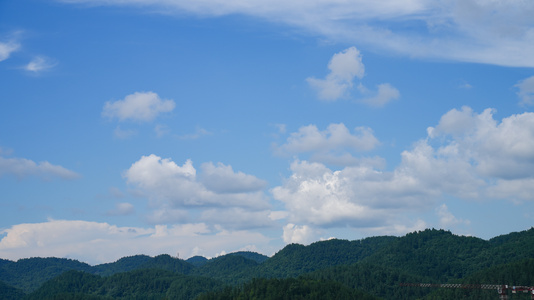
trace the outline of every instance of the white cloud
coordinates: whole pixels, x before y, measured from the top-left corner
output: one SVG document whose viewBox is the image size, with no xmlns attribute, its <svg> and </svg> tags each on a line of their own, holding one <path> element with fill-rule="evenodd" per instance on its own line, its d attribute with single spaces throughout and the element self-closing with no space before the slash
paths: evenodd
<svg viewBox="0 0 534 300">
<path fill-rule="evenodd" d="M 13 40 L 9 40 L 11 41 L 4 42 L 0 42 L 0 62 L 4 60 L 8 59 L 11 54 L 12 53 L 16 51 L 20 48 L 20 44 Z"/>
<path fill-rule="evenodd" d="M 382 107 L 391 101 L 400 98 L 400 92 L 395 88 L 388 83 L 387 83 L 377 85 L 377 91 L 376 95 L 369 98 L 362 99 L 362 101 L 370 106 L 377 107 Z"/>
<path fill-rule="evenodd" d="M 228 166 L 218 162 L 216 167 L 212 162 L 201 164 L 202 175 L 201 180 L 205 187 L 214 192 L 219 193 L 238 193 L 259 191 L 266 187 L 267 182 L 256 177 L 242 172 L 234 172 L 231 166 Z"/>
<path fill-rule="evenodd" d="M 245 214 L 265 214 L 265 223 L 270 220 L 267 212 L 262 212 L 269 208 L 268 200 L 261 190 L 265 187 L 265 182 L 253 176 L 238 172 L 234 172 L 232 168 L 223 164 L 214 165 L 210 163 L 203 165 L 201 174 L 197 177 L 197 171 L 189 159 L 182 166 L 178 166 L 173 160 L 161 158 L 153 154 L 149 156 L 144 156 L 124 172 L 124 176 L 129 184 L 134 186 L 150 199 L 152 207 L 156 208 L 155 215 L 148 218 L 154 222 L 173 223 L 180 223 L 187 222 L 190 217 L 188 213 L 195 213 L 216 215 L 213 211 L 219 212 L 221 216 L 228 218 L 227 224 L 232 224 L 239 218 L 226 213 L 230 210 L 239 211 Z M 214 222 L 223 223 L 220 218 L 211 220 L 205 220 L 212 225 Z M 185 211 L 186 207 L 190 212 Z M 224 187 L 225 182 L 228 186 Z"/>
<path fill-rule="evenodd" d="M 5 158 L 0 156 L 0 177 L 3 175 L 13 175 L 20 179 L 30 176 L 36 176 L 42 179 L 47 180 L 57 177 L 64 179 L 75 179 L 80 177 L 80 175 L 59 165 L 54 165 L 46 161 L 37 163 L 31 160 L 20 158 Z"/>
<path fill-rule="evenodd" d="M 288 224 L 283 227 L 283 239 L 285 243 L 290 244 L 288 243 L 308 244 L 315 240 L 315 234 L 312 228 L 306 225 L 299 226 L 291 223 Z"/>
<path fill-rule="evenodd" d="M 298 132 L 291 133 L 287 140 L 287 143 L 279 147 L 280 151 L 291 153 L 316 152 L 326 151 L 341 148 L 346 148 L 359 151 L 366 151 L 374 149 L 379 143 L 370 128 L 364 127 L 359 127 L 355 128 L 355 135 L 351 134 L 347 127 L 342 123 L 337 124 L 330 124 L 326 130 L 321 131 L 314 125 L 310 125 L 299 128 Z"/>
<path fill-rule="evenodd" d="M 57 63 L 55 60 L 42 56 L 37 56 L 32 59 L 24 68 L 26 70 L 34 73 L 38 73 L 49 70 L 57 65 Z"/>
<path fill-rule="evenodd" d="M 534 103 L 534 76 L 525 79 L 516 84 L 515 87 L 517 87 L 519 91 L 517 93 L 521 100 L 520 104 L 527 105 L 533 105 Z"/>
<path fill-rule="evenodd" d="M 355 78 L 362 79 L 365 74 L 365 68 L 362 62 L 362 57 L 358 49 L 351 47 L 339 53 L 334 54 L 328 65 L 330 72 L 325 79 L 306 78 L 311 87 L 317 90 L 319 99 L 333 101 L 342 98 L 347 98 L 350 92 L 353 87 Z M 388 83 L 380 84 L 377 87 L 377 92 L 370 91 L 360 82 L 357 89 L 366 97 L 361 102 L 374 107 L 382 107 L 391 101 L 400 98 L 400 92 Z"/>
<path fill-rule="evenodd" d="M 269 214 L 269 218 L 274 221 L 285 219 L 287 218 L 289 214 L 288 213 L 287 211 L 271 211 Z"/>
<path fill-rule="evenodd" d="M 478 115 L 469 108 L 464 106 L 461 111 L 454 109 L 444 115 L 437 126 L 428 130 L 430 138 L 453 139 L 437 150 L 444 155 L 450 156 L 455 155 L 464 161 L 472 161 L 478 175 L 501 179 L 519 179 L 533 176 L 534 160 L 534 113 L 527 112 L 503 118 L 499 124 L 493 117 L 495 110 L 487 109 Z"/>
<path fill-rule="evenodd" d="M 5 235 L 0 241 L 0 257 L 13 260 L 30 257 L 69 257 L 94 264 L 114 261 L 124 256 L 140 254 L 157 255 L 164 253 L 175 255 L 178 251 L 183 259 L 195 255 L 214 256 L 221 251 L 233 252 L 245 248 L 269 249 L 269 239 L 259 233 L 246 231 L 210 230 L 204 223 L 198 223 L 168 226 L 162 224 L 147 228 L 131 227 L 119 227 L 111 224 L 76 220 L 50 220 L 42 223 L 31 223 L 14 225 L 0 232 Z"/>
<path fill-rule="evenodd" d="M 493 198 L 500 199 L 505 199 L 520 203 L 524 201 L 530 201 L 534 200 L 534 178 L 525 177 L 525 178 L 506 180 L 508 179 L 498 179 L 493 186 L 489 186 L 487 194 Z"/>
<path fill-rule="evenodd" d="M 478 200 L 495 199 L 519 202 L 534 201 L 534 113 L 524 113 L 503 118 L 500 122 L 493 118 L 494 110 L 488 109 L 476 114 L 469 106 L 458 110 L 454 109 L 444 114 L 437 125 L 428 129 L 428 137 L 415 143 L 412 148 L 402 152 L 400 164 L 391 171 L 381 171 L 371 164 L 364 165 L 346 166 L 339 170 L 334 170 L 321 163 L 296 160 L 291 164 L 291 175 L 280 185 L 271 190 L 274 199 L 283 202 L 288 213 L 288 222 L 314 228 L 335 227 L 348 227 L 375 234 L 386 234 L 418 227 L 426 222 L 419 220 L 410 226 L 407 217 L 435 207 L 437 201 L 452 197 L 463 200 Z M 442 226 L 467 225 L 469 221 L 455 218 L 444 205 L 438 210 Z"/>
<path fill-rule="evenodd" d="M 443 204 L 437 208 L 436 212 L 439 217 L 440 218 L 439 223 L 442 228 L 450 229 L 452 227 L 463 224 L 467 225 L 471 224 L 469 220 L 464 220 L 456 218 L 449 210 L 446 204 Z"/>
<path fill-rule="evenodd" d="M 159 114 L 172 111 L 175 107 L 175 102 L 172 100 L 162 100 L 156 93 L 150 92 L 136 92 L 136 93 L 128 95 L 122 100 L 114 101 L 115 102 L 109 101 L 105 103 L 102 113 L 102 116 L 110 118 L 116 118 L 120 121 L 131 120 L 135 121 L 146 122 L 154 120 Z"/>
<path fill-rule="evenodd" d="M 379 143 L 371 129 L 366 127 L 356 127 L 353 134 L 348 129 L 343 123 L 337 124 L 330 124 L 325 130 L 321 131 L 314 125 L 303 126 L 296 132 L 291 133 L 285 144 L 278 146 L 274 146 L 275 153 L 279 155 L 288 155 L 304 153 L 312 153 L 312 160 L 316 161 L 332 163 L 338 165 L 351 165 L 361 163 L 365 161 L 370 162 L 370 160 L 363 160 L 354 158 L 351 153 L 356 152 L 373 150 Z"/>
<path fill-rule="evenodd" d="M 325 227 L 336 227 L 371 228 L 387 226 L 392 226 L 390 222 L 399 221 L 397 216 L 400 211 L 407 211 L 431 206 L 433 199 L 437 192 L 431 188 L 422 188 L 420 179 L 401 171 L 389 172 L 381 172 L 368 167 L 347 167 L 338 171 L 333 171 L 322 164 L 303 161 L 296 161 L 291 164 L 292 175 L 282 185 L 272 189 L 273 197 L 277 200 L 284 202 L 289 214 L 289 221 L 293 223 Z"/>
<path fill-rule="evenodd" d="M 156 0 L 57 0 L 67 3 L 88 3 L 98 5 L 129 5 L 167 14 L 174 13 L 182 16 L 184 12 L 197 15 L 218 17 L 224 15 L 242 14 L 284 24 L 328 39 L 335 42 L 363 45 L 372 48 L 389 51 L 411 57 L 437 58 L 461 61 L 513 66 L 530 67 L 534 66 L 534 22 L 534 3 L 530 1 L 506 1 L 452 0 L 440 1 L 406 0 L 370 1 L 366 0 L 346 1 L 314 0 L 306 1 L 302 0 L 292 1 L 273 0 L 269 1 L 225 1 L 213 0 L 191 1 Z"/>
<path fill-rule="evenodd" d="M 361 229 L 360 231 L 365 233 L 369 236 L 388 235 L 393 235 L 397 236 L 404 235 L 407 233 L 417 231 L 421 231 L 429 227 L 426 222 L 420 219 L 414 220 L 406 220 L 402 223 L 397 223 L 386 226 L 370 228 L 368 229 Z"/>
<path fill-rule="evenodd" d="M 184 224 L 190 222 L 191 216 L 190 218 L 190 214 L 187 210 L 181 209 L 175 209 L 166 207 L 158 209 L 150 213 L 147 217 L 147 222 L 154 224 Z"/>
<path fill-rule="evenodd" d="M 346 96 L 348 92 L 352 87 L 354 78 L 357 77 L 361 79 L 364 75 L 365 70 L 359 50 L 354 47 L 351 47 L 339 53 L 334 54 L 328 65 L 330 72 L 325 79 L 307 78 L 309 84 L 318 91 L 320 99 L 327 100 L 336 100 Z"/>
<path fill-rule="evenodd" d="M 236 230 L 266 228 L 272 227 L 275 225 L 270 217 L 270 210 L 251 211 L 238 207 L 232 207 L 234 208 L 220 209 L 207 209 L 202 212 L 199 219 L 206 223 L 218 225 L 224 228 Z"/>
</svg>

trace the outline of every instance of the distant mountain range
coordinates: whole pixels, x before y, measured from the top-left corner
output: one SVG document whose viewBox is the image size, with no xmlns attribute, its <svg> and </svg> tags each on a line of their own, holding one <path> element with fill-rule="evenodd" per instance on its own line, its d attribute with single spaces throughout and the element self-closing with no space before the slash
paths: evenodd
<svg viewBox="0 0 534 300">
<path fill-rule="evenodd" d="M 455 235 L 448 231 L 431 229 L 410 233 L 402 237 L 383 236 L 351 241 L 334 239 L 314 243 L 308 246 L 290 244 L 271 257 L 252 252 L 237 252 L 210 259 L 198 256 L 183 260 L 165 254 L 154 257 L 142 255 L 121 258 L 116 262 L 92 266 L 72 259 L 50 258 L 35 258 L 21 259 L 16 262 L 0 259 L 0 299 L 238 299 L 278 299 L 282 296 L 288 299 L 395 299 L 498 299 L 497 291 L 474 289 L 451 289 L 404 287 L 399 283 L 444 283 L 449 282 L 479 284 L 483 283 L 534 286 L 534 228 L 524 231 L 507 234 L 489 240 Z M 516 294 L 510 299 L 530 299 L 529 295 Z"/>
</svg>

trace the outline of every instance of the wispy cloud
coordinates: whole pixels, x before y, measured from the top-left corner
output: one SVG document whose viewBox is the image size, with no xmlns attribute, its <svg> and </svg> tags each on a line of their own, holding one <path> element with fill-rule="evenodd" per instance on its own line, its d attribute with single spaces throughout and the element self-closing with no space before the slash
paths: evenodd
<svg viewBox="0 0 534 300">
<path fill-rule="evenodd" d="M 201 127 L 197 127 L 193 133 L 175 136 L 179 139 L 184 140 L 195 140 L 200 138 L 204 136 L 210 135 L 213 133 Z"/>
<path fill-rule="evenodd" d="M 395 0 L 379 1 L 358 0 L 354 1 L 333 1 L 329 0 L 293 1 L 274 0 L 268 1 L 246 1 L 231 0 L 222 2 L 217 0 L 187 1 L 159 0 L 57 0 L 65 3 L 80 4 L 134 6 L 168 14 L 173 12 L 179 15 L 186 13 L 214 17 L 233 14 L 242 14 L 285 24 L 334 41 L 368 46 L 412 57 L 433 58 L 511 66 L 534 67 L 534 37 L 532 33 L 534 25 L 534 1 L 501 1 L 453 0 L 437 1 L 409 0 L 399 1 Z"/>
<path fill-rule="evenodd" d="M 16 51 L 20 48 L 20 44 L 16 41 L 14 40 L 10 40 L 6 42 L 4 42 L 0 41 L 0 62 L 5 60 L 8 59 L 11 54 L 12 53 Z"/>
<path fill-rule="evenodd" d="M 34 74 L 39 73 L 50 70 L 51 69 L 55 67 L 58 63 L 54 60 L 50 58 L 43 56 L 35 56 L 24 68 L 25 70 L 34 73 Z"/>
<path fill-rule="evenodd" d="M 520 104 L 525 105 L 534 105 L 534 76 L 521 80 L 521 81 L 514 86 L 519 89 L 518 90 L 517 94 L 520 98 L 521 99 Z"/>
<path fill-rule="evenodd" d="M 0 156 L 0 177 L 3 175 L 12 175 L 20 179 L 30 176 L 36 176 L 42 179 L 47 180 L 57 177 L 64 179 L 75 179 L 81 176 L 75 172 L 58 165 L 54 165 L 46 161 L 37 163 L 31 160 L 23 158 L 7 158 Z"/>
<path fill-rule="evenodd" d="M 117 126 L 114 131 L 114 136 L 119 139 L 127 139 L 137 134 L 137 131 L 136 131 L 132 129 L 123 129 L 119 126 Z"/>
<path fill-rule="evenodd" d="M 446 204 L 443 204 L 437 208 L 436 212 L 440 219 L 439 223 L 442 228 L 450 229 L 451 227 L 459 225 L 469 225 L 471 221 L 467 220 L 459 219 L 452 214 Z"/>
</svg>

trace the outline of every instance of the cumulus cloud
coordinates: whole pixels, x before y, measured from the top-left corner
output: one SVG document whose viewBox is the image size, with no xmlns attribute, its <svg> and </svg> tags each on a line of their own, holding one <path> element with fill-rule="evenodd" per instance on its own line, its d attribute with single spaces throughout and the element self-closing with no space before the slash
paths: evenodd
<svg viewBox="0 0 534 300">
<path fill-rule="evenodd" d="M 20 179 L 30 176 L 35 176 L 45 180 L 49 180 L 58 177 L 64 179 L 75 179 L 81 176 L 77 173 L 61 166 L 52 164 L 47 161 L 37 163 L 31 160 L 23 158 L 6 158 L 0 156 L 0 177 L 4 175 L 12 175 Z"/>
<path fill-rule="evenodd" d="M 430 188 L 422 189 L 420 180 L 410 175 L 399 172 L 381 172 L 365 166 L 353 167 L 346 167 L 342 170 L 334 171 L 319 163 L 312 163 L 304 161 L 296 161 L 291 164 L 292 175 L 282 185 L 272 189 L 273 197 L 277 200 L 284 202 L 289 214 L 289 221 L 294 223 L 325 227 L 341 227 L 350 226 L 356 228 L 368 228 L 384 226 L 390 221 L 395 219 L 395 215 L 400 211 L 423 207 L 432 205 L 436 191 Z"/>
<path fill-rule="evenodd" d="M 279 155 L 289 155 L 305 153 L 312 153 L 312 160 L 340 165 L 350 165 L 365 162 L 363 161 L 372 162 L 368 159 L 364 160 L 354 158 L 351 153 L 363 151 L 368 151 L 374 149 L 379 143 L 378 139 L 374 136 L 372 129 L 365 127 L 356 127 L 353 134 L 349 130 L 342 122 L 338 124 L 330 124 L 326 129 L 321 131 L 314 125 L 303 126 L 296 132 L 291 133 L 287 139 L 285 144 L 273 146 L 275 153 Z"/>
<path fill-rule="evenodd" d="M 517 96 L 518 95 L 521 99 L 520 103 L 523 105 L 533 105 L 534 103 L 534 76 L 525 79 L 521 81 L 514 86 L 518 88 Z"/>
<path fill-rule="evenodd" d="M 283 227 L 283 239 L 285 243 L 290 244 L 288 243 L 308 244 L 315 240 L 315 236 L 312 228 L 306 225 L 300 226 L 290 223 Z"/>
<path fill-rule="evenodd" d="M 397 236 L 406 234 L 407 233 L 417 231 L 421 231 L 428 228 L 430 226 L 426 222 L 420 219 L 413 220 L 406 220 L 402 223 L 396 223 L 385 226 L 377 227 L 363 229 L 359 230 L 369 236 L 386 235 L 393 235 Z"/>
<path fill-rule="evenodd" d="M 25 70 L 34 73 L 38 73 L 49 70 L 57 65 L 57 61 L 54 60 L 50 58 L 42 56 L 35 56 L 24 68 Z"/>
<path fill-rule="evenodd" d="M 464 220 L 456 218 L 449 210 L 446 204 L 443 204 L 437 208 L 436 212 L 439 217 L 440 218 L 439 223 L 442 228 L 449 228 L 462 224 L 469 225 L 471 221 L 467 220 Z"/>
<path fill-rule="evenodd" d="M 219 193 L 235 193 L 252 192 L 262 190 L 267 184 L 267 182 L 256 177 L 242 172 L 234 172 L 233 167 L 225 165 L 220 162 L 215 166 L 212 162 L 201 164 L 202 175 L 201 180 L 205 187 L 214 192 Z"/>
<path fill-rule="evenodd" d="M 365 70 L 359 50 L 354 47 L 351 47 L 339 53 L 334 54 L 328 65 L 330 72 L 325 79 L 307 78 L 309 84 L 318 91 L 319 98 L 325 100 L 336 100 L 345 96 L 352 87 L 354 78 L 357 77 L 361 79 L 364 75 Z"/>
<path fill-rule="evenodd" d="M 174 13 L 182 16 L 184 12 L 198 15 L 216 17 L 224 15 L 242 14 L 288 25 L 336 42 L 358 44 L 411 57 L 436 58 L 511 66 L 530 67 L 534 66 L 534 41 L 533 26 L 534 3 L 530 1 L 481 1 L 475 0 L 453 1 L 394 0 L 382 1 L 325 1 L 321 0 L 303 1 L 290 1 L 274 0 L 267 2 L 258 1 L 254 2 L 205 0 L 201 1 L 142 0 L 57 0 L 66 3 L 87 3 L 99 5 L 127 5 L 152 9 L 166 14 Z"/>
<path fill-rule="evenodd" d="M 162 100 L 155 92 L 136 92 L 136 93 L 128 95 L 123 100 L 109 101 L 105 103 L 102 113 L 102 116 L 107 117 L 111 119 L 116 118 L 120 121 L 131 120 L 133 121 L 146 122 L 154 120 L 159 114 L 172 111 L 175 107 L 175 102 L 172 100 Z"/>
<path fill-rule="evenodd" d="M 233 231 L 209 229 L 205 223 L 193 223 L 173 226 L 159 225 L 147 228 L 131 227 L 121 227 L 105 223 L 76 220 L 49 220 L 42 223 L 31 223 L 14 225 L 0 232 L 4 236 L 0 241 L 0 254 L 2 258 L 14 260 L 29 257 L 70 257 L 94 264 L 114 261 L 124 256 L 140 254 L 155 255 L 166 253 L 173 255 L 179 252 L 182 258 L 194 255 L 214 256 L 222 250 L 229 252 L 255 247 L 268 248 L 269 239 L 259 233 L 239 230 Z"/>
<path fill-rule="evenodd" d="M 409 149 L 402 152 L 400 164 L 391 171 L 382 171 L 371 165 L 346 166 L 337 170 L 328 167 L 322 163 L 296 160 L 291 164 L 291 175 L 280 185 L 271 190 L 274 199 L 283 202 L 288 213 L 287 218 L 288 222 L 312 228 L 339 227 L 348 227 L 375 234 L 399 233 L 423 226 L 426 221 L 418 220 L 412 224 L 405 217 L 436 207 L 436 202 L 451 197 L 466 201 L 492 199 L 518 201 L 534 201 L 534 141 L 534 113 L 526 113 L 505 117 L 500 121 L 493 119 L 494 110 L 488 109 L 478 114 L 468 107 L 464 107 L 460 110 L 454 109 L 444 114 L 436 126 L 428 128 L 428 137 L 417 142 Z M 437 209 L 441 226 L 468 225 L 469 221 L 455 218 L 445 205 Z"/>
<path fill-rule="evenodd" d="M 534 154 L 531 150 L 534 146 L 534 113 L 527 112 L 503 118 L 500 122 L 493 117 L 495 110 L 487 109 L 480 113 L 476 113 L 470 107 L 464 107 L 460 110 L 454 109 L 443 115 L 437 126 L 428 128 L 428 139 L 419 141 L 412 150 L 403 152 L 403 168 L 424 179 L 424 184 L 436 186 L 443 193 L 456 196 L 465 199 L 482 199 L 486 198 L 534 200 L 534 196 L 525 197 L 524 190 L 518 189 L 512 190 L 511 186 L 523 184 L 534 177 Z"/>
<path fill-rule="evenodd" d="M 190 214 L 184 209 L 195 210 L 201 214 L 217 217 L 213 210 L 217 211 L 228 218 L 227 224 L 231 224 L 240 218 L 227 213 L 232 210 L 259 216 L 257 222 L 270 223 L 269 215 L 266 211 L 269 207 L 268 200 L 262 190 L 266 185 L 265 181 L 259 179 L 254 176 L 239 172 L 233 171 L 232 167 L 220 163 L 216 165 L 209 163 L 203 164 L 201 168 L 201 174 L 197 175 L 197 171 L 194 167 L 192 161 L 188 159 L 181 167 L 170 159 L 164 159 L 154 154 L 142 157 L 124 172 L 124 176 L 129 184 L 134 186 L 151 200 L 151 205 L 157 208 L 156 212 L 158 216 L 149 217 L 156 222 L 181 223 L 188 220 Z M 211 222 L 206 216 L 206 222 L 215 223 L 223 223 L 214 218 Z"/>
<path fill-rule="evenodd" d="M 318 97 L 323 100 L 332 101 L 348 97 L 353 86 L 355 78 L 362 79 L 365 74 L 365 68 L 362 62 L 362 56 L 357 48 L 351 47 L 339 53 L 334 54 L 328 65 L 330 72 L 325 79 L 307 78 L 307 82 L 318 92 Z M 361 102 L 374 107 L 382 107 L 389 102 L 400 97 L 400 92 L 388 83 L 378 84 L 376 93 L 368 89 L 360 82 L 357 89 L 366 97 Z"/>
<path fill-rule="evenodd" d="M 440 147 L 438 151 L 450 157 L 455 156 L 465 161 L 473 161 L 473 167 L 479 175 L 500 179 L 517 179 L 533 177 L 534 159 L 534 154 L 532 150 L 534 146 L 534 113 L 527 112 L 503 118 L 500 123 L 493 118 L 494 110 L 489 108 L 478 114 L 468 107 L 463 107 L 460 111 L 455 109 L 445 114 L 435 128 L 429 128 L 430 137 L 439 138 L 452 138 L 450 142 Z"/>
</svg>

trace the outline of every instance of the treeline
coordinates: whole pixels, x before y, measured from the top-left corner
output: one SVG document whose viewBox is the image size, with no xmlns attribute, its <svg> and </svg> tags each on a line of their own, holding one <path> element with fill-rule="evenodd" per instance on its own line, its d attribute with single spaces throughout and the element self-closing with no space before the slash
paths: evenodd
<svg viewBox="0 0 534 300">
<path fill-rule="evenodd" d="M 254 279 L 248 283 L 242 286 L 232 288 L 228 287 L 221 291 L 215 291 L 202 294 L 196 300 L 221 300 L 244 299 L 271 300 L 294 300 L 305 299 L 328 300 L 342 300 L 349 299 L 372 300 L 377 300 L 378 298 L 362 291 L 350 288 L 338 282 L 299 278 L 295 279 L 291 278 L 287 279 Z"/>
<path fill-rule="evenodd" d="M 193 276 L 189 276 L 166 270 L 158 269 L 144 269 L 115 274 L 107 277 L 104 277 L 79 271 L 68 271 L 57 277 L 48 281 L 36 291 L 28 295 L 25 299 L 31 300 L 52 299 L 146 299 L 193 299 L 202 293 L 210 291 L 219 290 L 224 287 L 223 283 L 213 279 Z"/>
<path fill-rule="evenodd" d="M 497 299 L 497 291 L 489 290 L 445 289 L 410 287 L 401 286 L 400 283 L 447 283 L 500 284 L 534 286 L 534 229 L 497 237 L 488 241 L 472 237 L 458 236 L 443 230 L 430 229 L 408 234 L 403 237 L 376 237 L 353 241 L 335 240 L 317 242 L 307 246 L 295 244 L 288 245 L 270 258 L 254 252 L 238 252 L 211 259 L 196 256 L 184 261 L 164 254 L 154 257 L 141 255 L 123 258 L 113 263 L 91 266 L 74 260 L 53 258 L 34 258 L 20 260 L 16 262 L 0 260 L 0 299 L 223 299 L 437 299 Z M 515 295 L 510 299 L 521 299 L 530 295 Z"/>
</svg>

